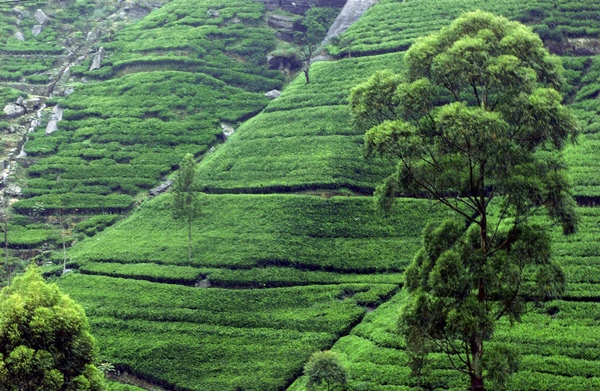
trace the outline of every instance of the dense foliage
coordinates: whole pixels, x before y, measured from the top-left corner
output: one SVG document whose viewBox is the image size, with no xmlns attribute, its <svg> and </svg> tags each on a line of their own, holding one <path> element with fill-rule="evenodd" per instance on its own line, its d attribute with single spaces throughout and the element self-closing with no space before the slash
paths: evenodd
<svg viewBox="0 0 600 391">
<path fill-rule="evenodd" d="M 536 35 L 519 23 L 479 11 L 465 14 L 439 33 L 419 39 L 405 55 L 406 71 L 404 77 L 378 73 L 368 82 L 353 89 L 350 100 L 355 126 L 367 130 L 365 141 L 367 152 L 398 159 L 397 171 L 376 191 L 384 207 L 396 193 L 430 197 L 456 213 L 458 217 L 437 227 L 429 227 L 424 233 L 424 245 L 406 273 L 406 282 L 411 298 L 401 317 L 408 347 L 415 361 L 420 361 L 432 351 L 440 350 L 448 355 L 454 367 L 469 376 L 472 390 L 484 390 L 484 375 L 496 390 L 503 388 L 507 378 L 515 369 L 513 354 L 499 345 L 484 354 L 484 342 L 492 338 L 496 321 L 504 317 L 519 321 L 525 310 L 527 300 L 542 300 L 556 296 L 563 291 L 564 277 L 559 265 L 550 260 L 550 242 L 542 227 L 531 223 L 528 219 L 542 208 L 562 225 L 565 233 L 574 233 L 576 221 L 569 185 L 560 151 L 568 140 L 577 136 L 577 125 L 570 112 L 561 104 L 562 98 L 556 89 L 560 87 L 560 70 Z"/>
<path fill-rule="evenodd" d="M 0 296 L 0 389 L 4 391 L 32 391 L 36 390 L 61 391 L 100 391 L 104 389 L 104 379 L 94 364 L 96 356 L 95 339 L 90 335 L 87 319 L 82 307 L 61 292 L 55 284 L 46 284 L 35 268 L 29 268 L 25 275 L 15 278 L 11 285 L 3 290 Z"/>
</svg>

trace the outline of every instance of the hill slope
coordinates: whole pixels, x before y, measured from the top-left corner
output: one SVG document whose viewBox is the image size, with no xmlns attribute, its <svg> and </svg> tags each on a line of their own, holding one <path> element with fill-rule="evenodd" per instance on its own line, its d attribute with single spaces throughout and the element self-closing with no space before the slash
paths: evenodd
<svg viewBox="0 0 600 391">
<path fill-rule="evenodd" d="M 331 50 L 354 58 L 314 64 L 311 84 L 306 85 L 302 77 L 293 81 L 278 99 L 270 103 L 254 100 L 264 71 L 247 71 L 247 62 L 220 70 L 210 66 L 214 58 L 232 57 L 225 48 L 252 47 L 232 31 L 221 51 L 200 54 L 218 25 L 239 32 L 232 23 L 238 6 L 255 7 L 253 2 L 208 1 L 193 14 L 178 0 L 119 34 L 105 46 L 114 53 L 100 71 L 74 70 L 82 76 L 99 79 L 59 104 L 70 107 L 62 129 L 70 138 L 36 136 L 28 148 L 38 148 L 41 159 L 30 171 L 40 170 L 40 190 L 66 187 L 55 194 L 73 195 L 69 183 L 79 187 L 81 178 L 66 178 L 63 173 L 109 173 L 124 162 L 140 161 L 136 168 L 118 175 L 118 188 L 148 169 L 154 181 L 176 164 L 175 156 L 189 150 L 202 154 L 216 137 L 220 120 L 240 121 L 266 104 L 265 111 L 242 124 L 231 138 L 201 161 L 197 175 L 208 195 L 203 198 L 203 212 L 194 225 L 194 258 L 187 259 L 185 227 L 171 217 L 168 194 L 141 203 L 141 207 L 128 218 L 73 246 L 69 254 L 77 271 L 57 280 L 63 289 L 84 305 L 101 346 L 101 358 L 171 390 L 302 390 L 301 366 L 313 351 L 331 347 L 342 354 L 351 376 L 350 389 L 409 390 L 416 384 L 408 376 L 404 344 L 396 331 L 397 315 L 407 296 L 400 290 L 403 270 L 419 245 L 423 226 L 445 215 L 425 200 L 400 200 L 388 219 L 376 214 L 370 198 L 353 192 L 369 193 L 390 169 L 387 163 L 361 160 L 362 137 L 350 128 L 347 98 L 350 88 L 381 68 L 401 70 L 402 51 L 418 36 L 434 31 L 468 9 L 483 8 L 534 24 L 558 49 L 575 39 L 597 39 L 597 6 L 583 1 L 564 1 L 554 9 L 549 1 L 485 1 L 381 0 Z M 600 388 L 600 368 L 597 364 L 598 291 L 595 286 L 600 280 L 600 248 L 596 244 L 599 209 L 580 206 L 582 221 L 579 234 L 568 238 L 556 234 L 554 250 L 568 273 L 570 285 L 565 297 L 530 315 L 518 326 L 503 325 L 494 339 L 516 345 L 523 356 L 522 371 L 509 386 L 510 390 L 587 390 Z M 583 137 L 567 151 L 580 204 L 594 204 L 599 196 L 594 168 L 599 165 L 596 150 L 598 110 L 598 59 L 590 54 L 564 58 L 570 87 L 565 90 L 583 125 Z M 439 356 L 427 381 L 429 389 L 452 390 L 465 389 L 446 358 Z M 160 98 L 171 87 L 185 106 Z M 178 130 L 167 125 L 176 117 L 190 120 Z M 82 184 L 109 193 L 113 190 L 108 183 Z M 206 130 L 201 142 L 193 130 L 198 123 Z M 208 8 L 221 10 L 219 16 L 206 18 Z M 202 80 L 208 87 L 193 86 L 192 80 Z M 130 184 L 134 190 L 148 186 L 141 182 Z M 187 92 L 179 90 L 178 80 L 185 82 Z M 219 92 L 232 104 L 221 104 Z M 44 142 L 55 148 L 44 152 Z M 251 22 L 248 31 L 259 34 Z M 135 132 L 136 143 L 126 141 Z"/>
</svg>

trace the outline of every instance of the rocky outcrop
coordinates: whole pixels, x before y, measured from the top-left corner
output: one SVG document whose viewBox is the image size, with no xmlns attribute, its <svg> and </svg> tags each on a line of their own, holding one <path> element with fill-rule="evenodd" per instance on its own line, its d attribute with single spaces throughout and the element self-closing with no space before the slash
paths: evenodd
<svg viewBox="0 0 600 391">
<path fill-rule="evenodd" d="M 269 69 L 282 71 L 284 74 L 288 74 L 293 71 L 300 69 L 302 65 L 301 61 L 293 55 L 289 56 L 283 55 L 269 55 L 267 58 L 267 62 Z"/>
<path fill-rule="evenodd" d="M 41 34 L 43 27 L 41 24 L 37 24 L 39 25 L 34 25 L 32 29 L 32 35 L 37 37 L 37 36 Z"/>
<path fill-rule="evenodd" d="M 34 17 L 38 23 L 38 24 L 42 25 L 47 23 L 51 21 L 50 20 L 47 16 L 41 9 L 37 9 L 34 15 Z"/>
<path fill-rule="evenodd" d="M 317 6 L 320 7 L 327 7 L 340 8 L 344 6 L 347 0 L 258 0 L 264 3 L 267 10 L 271 11 L 279 9 L 296 14 L 304 14 L 309 8 Z"/>
<path fill-rule="evenodd" d="M 91 71 L 102 68 L 101 67 L 101 63 L 103 58 L 104 52 L 103 46 L 102 48 L 101 46 L 97 52 L 96 52 L 94 56 L 89 70 Z"/>
<path fill-rule="evenodd" d="M 22 32 L 21 31 L 17 31 L 14 35 L 15 38 L 21 41 L 25 41 L 25 38 Z"/>
<path fill-rule="evenodd" d="M 221 123 L 222 134 L 222 138 L 225 140 L 226 140 L 235 132 L 235 128 L 225 123 Z"/>
<path fill-rule="evenodd" d="M 6 117 L 6 118 L 11 119 L 24 115 L 26 112 L 25 108 L 19 105 L 15 104 L 9 104 L 4 107 L 3 111 Z"/>
<path fill-rule="evenodd" d="M 558 41 L 545 38 L 544 43 L 551 53 L 563 56 L 563 55 L 586 56 L 592 56 L 600 54 L 600 39 L 591 37 L 583 37 L 579 38 L 569 38 Z"/>
<path fill-rule="evenodd" d="M 361 16 L 373 5 L 379 1 L 377 0 L 347 0 L 345 6 L 337 17 L 327 33 L 322 45 L 323 46 L 328 43 L 331 38 L 336 37 L 342 34 L 353 24 L 360 19 Z"/>
<path fill-rule="evenodd" d="M 58 106 L 55 106 L 52 112 L 51 117 L 49 121 L 45 131 L 45 135 L 49 135 L 57 130 L 57 125 L 62 119 L 64 110 Z"/>
<path fill-rule="evenodd" d="M 277 31 L 276 35 L 278 39 L 290 42 L 293 40 L 295 31 L 300 27 L 296 25 L 298 17 L 293 17 L 285 15 L 271 14 L 268 18 L 267 22 L 269 26 Z"/>
<path fill-rule="evenodd" d="M 274 99 L 278 98 L 281 94 L 281 91 L 277 90 L 272 90 L 266 93 L 265 92 L 265 96 L 270 99 Z"/>
</svg>

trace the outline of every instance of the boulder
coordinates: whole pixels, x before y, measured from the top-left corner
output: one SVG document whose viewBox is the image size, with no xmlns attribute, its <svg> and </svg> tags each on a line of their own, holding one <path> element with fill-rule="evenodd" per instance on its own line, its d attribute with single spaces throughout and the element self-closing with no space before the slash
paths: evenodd
<svg viewBox="0 0 600 391">
<path fill-rule="evenodd" d="M 22 32 L 21 31 L 17 31 L 14 35 L 15 38 L 21 41 L 25 41 L 25 38 Z"/>
<path fill-rule="evenodd" d="M 223 123 L 221 123 L 222 133 L 223 139 L 226 140 L 235 132 L 235 129 L 231 126 L 227 124 Z"/>
<path fill-rule="evenodd" d="M 37 37 L 37 36 L 41 34 L 43 27 L 41 24 L 37 24 L 39 25 L 34 25 L 32 29 L 32 34 Z"/>
<path fill-rule="evenodd" d="M 3 111 L 6 117 L 9 119 L 15 118 L 25 114 L 25 108 L 19 105 L 13 104 L 9 104 L 4 107 Z"/>
<path fill-rule="evenodd" d="M 34 15 L 35 18 L 38 23 L 43 25 L 44 24 L 50 22 L 50 20 L 46 14 L 40 9 L 37 9 Z"/>
<path fill-rule="evenodd" d="M 217 10 L 212 9 L 208 9 L 207 14 L 209 16 L 213 18 L 220 16 L 220 12 Z"/>
<path fill-rule="evenodd" d="M 265 92 L 265 96 L 270 99 L 274 99 L 278 98 L 281 94 L 281 91 L 275 89 L 270 91 L 266 93 Z"/>
<path fill-rule="evenodd" d="M 130 9 L 124 9 L 128 18 L 132 19 L 137 20 L 141 19 L 147 16 L 151 11 L 150 9 L 144 7 L 138 6 L 132 6 L 128 8 Z"/>
<path fill-rule="evenodd" d="M 45 135 L 49 135 L 57 130 L 57 124 L 62 120 L 64 109 L 60 108 L 57 104 L 57 106 L 55 106 L 53 110 L 45 131 Z"/>
<path fill-rule="evenodd" d="M 103 47 L 100 47 L 98 51 L 95 54 L 92 60 L 92 62 L 89 70 L 91 71 L 102 68 L 101 67 L 101 63 L 103 58 L 104 52 L 104 51 Z"/>
<path fill-rule="evenodd" d="M 150 195 L 155 196 L 157 196 L 163 193 L 170 188 L 173 182 L 170 180 L 168 180 L 153 188 L 149 191 Z"/>
<path fill-rule="evenodd" d="M 25 107 L 26 107 L 28 111 L 33 111 L 38 110 L 41 106 L 42 101 L 41 98 L 37 97 L 25 101 Z"/>
<path fill-rule="evenodd" d="M 7 196 L 20 197 L 22 193 L 22 189 L 14 184 L 10 184 L 6 186 L 4 190 L 4 194 Z"/>
<path fill-rule="evenodd" d="M 48 122 L 44 135 L 49 135 L 53 133 L 57 130 L 57 121 L 52 119 Z"/>
<path fill-rule="evenodd" d="M 24 16 L 24 12 L 19 9 L 15 7 L 15 8 L 12 9 L 13 13 L 18 17 L 16 18 L 22 19 Z"/>
</svg>

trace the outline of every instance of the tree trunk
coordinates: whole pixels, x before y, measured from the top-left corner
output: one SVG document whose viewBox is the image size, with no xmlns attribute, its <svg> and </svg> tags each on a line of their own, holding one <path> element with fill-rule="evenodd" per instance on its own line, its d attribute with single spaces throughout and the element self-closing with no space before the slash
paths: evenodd
<svg viewBox="0 0 600 391">
<path fill-rule="evenodd" d="M 305 77 L 306 81 L 306 84 L 310 84 L 309 71 L 309 67 L 310 67 L 308 64 L 307 66 L 304 70 Z"/>
<path fill-rule="evenodd" d="M 8 269 L 9 257 L 8 241 L 7 239 L 8 225 L 6 225 L 5 228 L 4 232 L 4 236 L 5 252 L 6 266 Z"/>
<path fill-rule="evenodd" d="M 471 391 L 484 391 L 484 382 L 482 377 L 478 377 L 474 375 L 471 375 Z"/>
<path fill-rule="evenodd" d="M 192 257 L 192 237 L 191 226 L 192 218 L 190 214 L 188 214 L 188 259 L 191 263 Z"/>
</svg>

